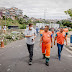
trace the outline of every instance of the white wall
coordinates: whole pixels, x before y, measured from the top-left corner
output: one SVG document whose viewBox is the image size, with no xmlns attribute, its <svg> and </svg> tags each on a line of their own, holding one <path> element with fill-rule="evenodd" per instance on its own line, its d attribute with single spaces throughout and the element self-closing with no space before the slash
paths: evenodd
<svg viewBox="0 0 72 72">
<path fill-rule="evenodd" d="M 46 24 L 47 25 L 50 27 L 48 28 L 53 28 L 51 27 L 55 28 L 59 28 L 59 24 L 49 24 L 40 23 L 36 23 L 36 27 L 37 25 L 40 29 L 43 25 L 44 28 Z"/>
<path fill-rule="evenodd" d="M 37 25 L 39 29 L 40 28 L 43 27 L 44 29 L 45 25 L 44 23 L 36 23 L 36 27 Z"/>
</svg>

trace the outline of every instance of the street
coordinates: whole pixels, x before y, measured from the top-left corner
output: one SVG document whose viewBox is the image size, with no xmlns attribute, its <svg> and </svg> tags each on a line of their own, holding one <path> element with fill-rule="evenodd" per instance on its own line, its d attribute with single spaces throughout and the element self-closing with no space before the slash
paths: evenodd
<svg viewBox="0 0 72 72">
<path fill-rule="evenodd" d="M 11 43 L 7 45 L 4 49 L 0 48 L 0 72 L 72 72 L 72 54 L 71 54 L 65 50 L 65 46 L 62 52 L 61 60 L 60 62 L 57 58 L 57 46 L 56 45 L 54 46 L 53 47 L 51 50 L 50 65 L 49 67 L 45 65 L 45 61 L 46 60 L 42 59 L 41 47 L 40 49 L 39 44 L 40 37 L 38 36 L 37 36 L 34 48 L 34 54 L 33 61 L 33 65 L 29 66 L 28 64 L 29 56 L 28 58 L 28 53 L 25 41 L 25 39 L 16 41 Z"/>
</svg>

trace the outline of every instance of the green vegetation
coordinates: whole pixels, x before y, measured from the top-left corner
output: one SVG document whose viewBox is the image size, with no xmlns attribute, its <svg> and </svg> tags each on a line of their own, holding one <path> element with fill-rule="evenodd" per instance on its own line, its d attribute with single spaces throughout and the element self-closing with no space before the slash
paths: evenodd
<svg viewBox="0 0 72 72">
<path fill-rule="evenodd" d="M 20 27 L 20 29 L 26 29 L 26 24 L 22 24 Z"/>
<path fill-rule="evenodd" d="M 4 45 L 6 45 L 11 42 L 13 41 L 20 40 L 24 38 L 24 36 L 23 32 L 13 31 L 9 33 L 8 32 L 5 34 L 0 35 L 0 39 L 1 37 L 0 41 L 4 36 L 4 40 L 2 41 L 4 41 Z"/>
<path fill-rule="evenodd" d="M 69 31 L 72 31 L 72 29 L 69 29 Z"/>
<path fill-rule="evenodd" d="M 24 23 L 22 24 L 18 23 L 21 21 L 17 20 L 13 20 L 9 18 L 7 19 L 6 20 L 6 24 L 7 28 L 9 26 L 19 26 L 20 30 L 21 28 L 24 29 L 24 24 L 26 29 L 26 25 Z M 0 18 L 0 26 L 4 27 L 2 26 L 5 24 L 5 20 L 1 20 Z"/>
<path fill-rule="evenodd" d="M 70 9 L 66 11 L 64 11 L 67 15 L 68 13 L 71 18 L 72 20 L 72 9 Z"/>
<path fill-rule="evenodd" d="M 24 15 L 24 17 L 29 17 L 26 15 Z"/>
<path fill-rule="evenodd" d="M 71 27 L 72 29 L 72 22 L 68 20 L 60 20 L 62 21 L 57 21 L 57 24 L 61 24 L 59 25 L 64 26 Z"/>
<path fill-rule="evenodd" d="M 57 23 L 64 26 L 71 27 L 72 29 L 72 22 L 68 20 L 60 20 L 62 21 L 57 21 Z M 67 11 L 63 11 L 67 14 L 71 17 L 72 20 L 72 9 L 68 9 Z"/>
<path fill-rule="evenodd" d="M 21 18 L 18 20 L 19 24 L 23 24 L 27 22 L 22 18 Z"/>
</svg>

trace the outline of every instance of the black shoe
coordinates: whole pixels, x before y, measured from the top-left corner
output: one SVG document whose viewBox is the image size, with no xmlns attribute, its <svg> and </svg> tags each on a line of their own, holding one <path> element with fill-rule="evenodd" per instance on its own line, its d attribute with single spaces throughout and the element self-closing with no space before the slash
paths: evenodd
<svg viewBox="0 0 72 72">
<path fill-rule="evenodd" d="M 32 59 L 29 59 L 29 65 L 32 65 Z"/>
<path fill-rule="evenodd" d="M 49 62 L 44 63 L 47 65 L 45 66 L 49 66 Z"/>
<path fill-rule="evenodd" d="M 45 54 L 43 54 L 43 59 L 45 59 Z"/>
</svg>

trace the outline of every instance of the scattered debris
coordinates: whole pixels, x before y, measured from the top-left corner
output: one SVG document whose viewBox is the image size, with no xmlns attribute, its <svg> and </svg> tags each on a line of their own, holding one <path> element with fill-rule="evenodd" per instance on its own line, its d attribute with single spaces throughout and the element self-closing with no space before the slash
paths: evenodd
<svg viewBox="0 0 72 72">
<path fill-rule="evenodd" d="M 10 68 L 8 68 L 7 71 L 10 71 Z"/>
<path fill-rule="evenodd" d="M 2 65 L 1 63 L 0 66 Z"/>
</svg>

